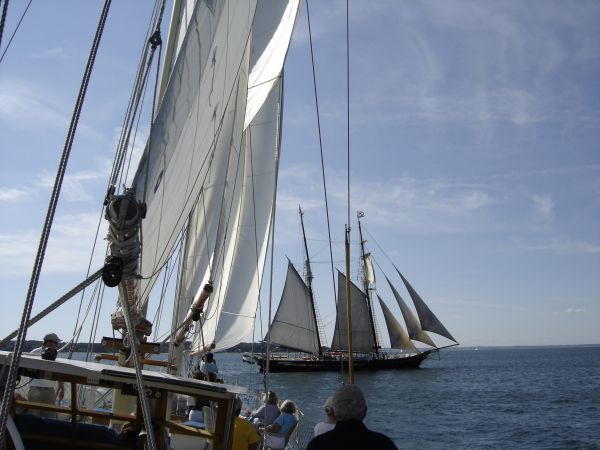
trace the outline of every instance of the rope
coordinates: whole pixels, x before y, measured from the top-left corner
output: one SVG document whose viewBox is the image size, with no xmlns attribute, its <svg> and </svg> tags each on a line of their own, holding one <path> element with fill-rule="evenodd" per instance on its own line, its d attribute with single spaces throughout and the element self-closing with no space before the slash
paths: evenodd
<svg viewBox="0 0 600 450">
<path fill-rule="evenodd" d="M 6 20 L 7 13 L 8 7 L 8 0 L 4 0 L 2 10 L 2 14 L 0 18 L 0 44 L 1 46 L 3 32 Z"/>
<path fill-rule="evenodd" d="M 17 32 L 32 2 L 32 0 L 30 0 L 25 9 L 18 22 L 16 27 L 7 44 L 1 56 L 0 57 L 0 63 L 1 63 L 7 51 L 11 44 L 13 39 Z M 2 23 L 1 27 L 3 30 L 4 24 L 4 19 L 2 19 Z M 0 43 L 1 41 L 2 31 L 0 31 Z M 8 2 L 7 0 L 6 5 Z"/>
<path fill-rule="evenodd" d="M 4 392 L 1 408 L 0 427 L 0 448 L 4 448 L 6 426 L 8 415 L 8 409 L 13 397 L 16 384 L 17 370 L 22 352 L 32 308 L 39 279 L 52 224 L 57 205 L 60 192 L 82 107 L 97 52 L 110 6 L 112 0 L 105 1 L 84 74 L 70 126 L 63 151 L 44 225 L 35 261 L 15 347 L 15 357 L 11 362 L 7 382 L 7 386 Z M 8 4 L 5 0 L 5 9 Z"/>
<path fill-rule="evenodd" d="M 138 349 L 138 340 L 135 335 L 133 323 L 132 323 L 126 289 L 123 282 L 119 284 L 120 297 L 122 298 L 121 304 L 124 317 L 129 331 L 131 355 L 133 358 L 136 375 L 136 383 L 138 390 L 138 396 L 141 406 L 143 419 L 147 435 L 147 441 L 148 447 L 152 450 L 156 449 L 156 445 L 149 407 L 147 399 L 141 370 L 141 366 Z"/>
</svg>

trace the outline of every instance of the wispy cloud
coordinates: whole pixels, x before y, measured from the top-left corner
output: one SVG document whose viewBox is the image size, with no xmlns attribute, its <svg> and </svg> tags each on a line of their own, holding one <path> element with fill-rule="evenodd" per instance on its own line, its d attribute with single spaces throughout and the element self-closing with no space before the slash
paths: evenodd
<svg viewBox="0 0 600 450">
<path fill-rule="evenodd" d="M 560 311 L 556 311 L 555 314 L 565 315 L 579 314 L 586 313 L 586 310 L 583 308 L 574 307 L 570 307 L 568 308 Z"/>
<path fill-rule="evenodd" d="M 99 217 L 97 213 L 81 213 L 57 217 L 53 227 L 44 262 L 43 271 L 50 273 L 77 273 L 82 272 L 89 262 L 93 240 L 98 224 Z M 25 275 L 31 272 L 35 255 L 39 241 L 39 230 L 22 230 L 17 233 L 5 234 L 0 235 L 0 272 L 4 275 Z M 94 263 L 98 268 L 103 260 L 102 249 L 105 247 L 101 245 L 95 256 Z M 106 222 L 102 221 L 100 232 L 100 240 L 106 233 Z"/>
<path fill-rule="evenodd" d="M 533 204 L 534 209 L 544 218 L 547 219 L 552 217 L 554 210 L 554 202 L 550 196 L 532 195 L 531 199 Z"/>
<path fill-rule="evenodd" d="M 93 198 L 88 189 L 90 185 L 107 180 L 111 169 L 111 161 L 107 158 L 99 159 L 95 169 L 91 170 L 84 170 L 72 172 L 65 175 L 61 192 L 67 201 L 86 201 Z M 53 187 L 55 182 L 55 175 L 43 170 L 34 182 L 34 186 L 39 189 L 46 190 Z"/>
<path fill-rule="evenodd" d="M 0 202 L 11 202 L 23 200 L 31 195 L 31 191 L 28 189 L 18 188 L 0 187 Z"/>
<path fill-rule="evenodd" d="M 28 55 L 30 58 L 37 59 L 62 60 L 65 60 L 69 57 L 65 49 L 61 47 L 52 47 L 54 48 L 49 48 L 36 53 L 32 53 Z"/>
<path fill-rule="evenodd" d="M 555 238 L 547 242 L 533 243 L 525 247 L 530 250 L 550 252 L 558 254 L 596 254 L 600 253 L 600 244 L 588 242 L 580 239 Z"/>
</svg>

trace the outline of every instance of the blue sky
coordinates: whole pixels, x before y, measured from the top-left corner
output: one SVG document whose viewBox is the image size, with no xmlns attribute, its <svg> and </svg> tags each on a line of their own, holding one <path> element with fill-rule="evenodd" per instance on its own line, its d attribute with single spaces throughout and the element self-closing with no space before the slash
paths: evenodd
<svg viewBox="0 0 600 450">
<path fill-rule="evenodd" d="M 354 233 L 355 210 L 364 210 L 367 246 L 393 280 L 389 258 L 394 262 L 451 332 L 463 345 L 532 345 L 600 343 L 600 122 L 600 2 L 527 1 L 395 1 L 351 2 L 350 77 L 351 208 Z M 57 164 L 102 2 L 62 1 L 60 7 L 34 1 L 0 67 L 0 128 L 2 160 L 0 167 L 0 276 L 3 290 L 5 320 L 0 324 L 0 334 L 4 336 L 18 325 Z M 114 2 L 79 127 L 34 308 L 37 312 L 84 278 L 116 143 L 150 12 L 147 2 Z M 284 125 L 278 201 L 274 291 L 278 298 L 286 268 L 285 254 L 298 264 L 301 258 L 297 206 L 303 206 L 315 274 L 315 289 L 328 338 L 332 337 L 333 306 L 322 185 L 305 8 L 303 4 L 286 67 Z M 346 161 L 345 1 L 310 2 L 323 142 L 336 266 L 343 268 L 341 248 L 346 217 Z M 77 299 L 31 330 L 28 337 L 34 338 L 51 329 L 69 337 L 78 305 Z M 5 46 L 25 5 L 12 2 L 2 42 Z M 114 308 L 114 297 L 106 297 L 100 331 L 110 335 L 108 315 Z M 382 297 L 397 312 L 382 276 L 377 279 Z M 148 125 L 140 125 L 140 147 Z"/>
</svg>

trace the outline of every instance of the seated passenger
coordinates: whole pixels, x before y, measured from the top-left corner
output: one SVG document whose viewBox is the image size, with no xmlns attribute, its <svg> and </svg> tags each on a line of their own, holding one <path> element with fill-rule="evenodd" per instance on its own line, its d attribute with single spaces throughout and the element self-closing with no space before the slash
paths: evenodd
<svg viewBox="0 0 600 450">
<path fill-rule="evenodd" d="M 333 429 L 336 425 L 336 420 L 335 416 L 333 412 L 333 398 L 331 395 L 326 401 L 324 405 L 324 410 L 325 416 L 323 421 L 316 424 L 314 428 L 314 436 L 317 436 Z"/>
<path fill-rule="evenodd" d="M 262 402 L 263 404 L 257 409 L 253 411 L 248 410 L 246 413 L 247 418 L 254 424 L 255 428 L 263 428 L 266 426 L 271 425 L 276 418 L 281 414 L 277 405 L 278 401 L 277 395 L 273 391 L 269 391 L 263 395 Z"/>
<path fill-rule="evenodd" d="M 260 439 L 253 426 L 246 420 L 240 417 L 239 416 L 241 411 L 242 403 L 241 399 L 236 398 L 236 404 L 235 411 L 236 415 L 234 425 L 232 450 L 257 450 Z"/>
<path fill-rule="evenodd" d="M 290 400 L 285 400 L 280 407 L 280 414 L 271 425 L 267 426 L 263 430 L 267 447 L 274 449 L 284 449 L 287 443 L 288 433 L 297 425 L 297 419 L 294 414 L 296 411 L 296 405 Z"/>
</svg>

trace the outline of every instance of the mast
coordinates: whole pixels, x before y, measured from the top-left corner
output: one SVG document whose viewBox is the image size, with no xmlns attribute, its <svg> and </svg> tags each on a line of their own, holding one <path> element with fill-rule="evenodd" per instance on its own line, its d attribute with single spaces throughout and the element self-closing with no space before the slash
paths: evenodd
<svg viewBox="0 0 600 450">
<path fill-rule="evenodd" d="M 305 231 L 303 220 L 303 212 L 299 205 L 299 212 L 301 224 L 306 257 L 306 280 L 310 298 L 311 306 L 312 311 L 315 324 L 318 324 L 317 319 L 313 293 L 312 286 L 312 279 L 313 279 L 309 256 Z M 317 326 L 317 333 L 318 350 L 319 356 L 322 356 L 322 347 L 320 338 L 319 334 L 318 325 Z"/>
<path fill-rule="evenodd" d="M 363 285 L 367 298 L 367 306 L 369 313 L 369 320 L 372 334 L 375 345 L 374 349 L 377 356 L 381 355 L 380 354 L 379 349 L 380 347 L 375 330 L 374 314 L 373 311 L 371 297 L 371 291 L 369 287 L 369 281 L 365 275 L 366 267 L 366 256 L 364 246 L 365 241 L 363 240 L 362 229 L 360 219 L 365 216 L 363 211 L 357 211 L 357 217 L 359 232 L 361 255 L 362 266 L 363 272 Z"/>
</svg>

